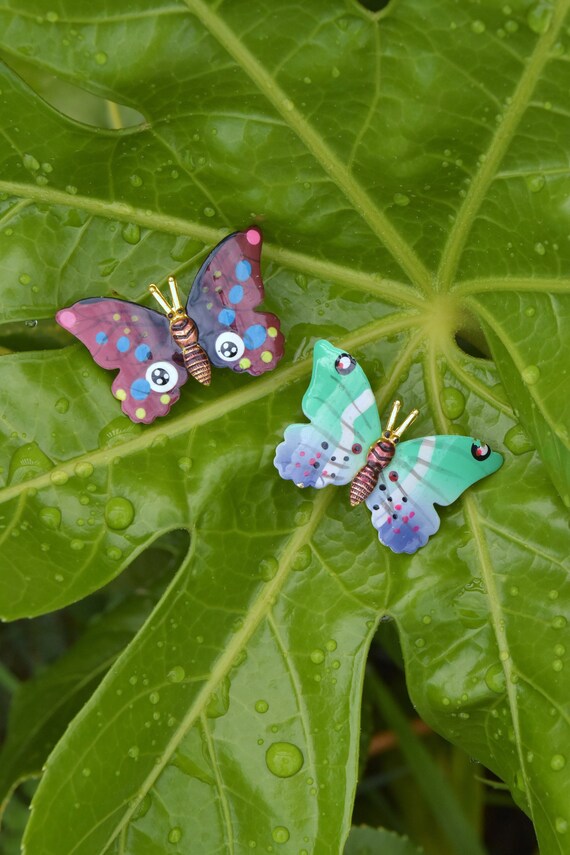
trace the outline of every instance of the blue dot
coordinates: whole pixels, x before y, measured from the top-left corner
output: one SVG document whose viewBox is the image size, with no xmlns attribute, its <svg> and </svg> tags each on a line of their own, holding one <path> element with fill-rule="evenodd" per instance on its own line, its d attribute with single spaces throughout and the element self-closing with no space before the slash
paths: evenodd
<svg viewBox="0 0 570 855">
<path fill-rule="evenodd" d="M 231 303 L 236 304 L 242 300 L 243 296 L 243 287 L 240 285 L 234 285 L 231 289 L 228 296 Z"/>
<path fill-rule="evenodd" d="M 116 346 L 119 351 L 123 353 L 128 351 L 130 347 L 130 342 L 129 338 L 125 336 L 121 336 L 117 341 Z"/>
<path fill-rule="evenodd" d="M 138 378 L 131 384 L 130 393 L 135 400 L 142 401 L 147 398 L 151 390 L 149 382 L 144 378 Z"/>
<path fill-rule="evenodd" d="M 96 342 L 101 345 L 102 345 L 106 344 L 108 340 L 108 336 L 107 335 L 104 331 L 101 331 L 96 334 Z"/>
<path fill-rule="evenodd" d="M 265 341 L 267 334 L 266 330 L 260 323 L 249 327 L 243 336 L 245 347 L 250 350 L 260 347 Z"/>
<path fill-rule="evenodd" d="M 145 344 L 141 344 L 136 347 L 135 353 L 135 357 L 139 362 L 143 362 L 149 359 L 152 355 L 150 348 Z"/>
<path fill-rule="evenodd" d="M 241 260 L 236 264 L 235 269 L 235 274 L 237 279 L 242 282 L 246 280 L 250 277 L 252 268 L 250 262 L 246 260 Z"/>
<path fill-rule="evenodd" d="M 226 325 L 230 325 L 235 319 L 235 311 L 225 308 L 219 312 L 218 316 L 218 320 L 221 324 Z"/>
</svg>

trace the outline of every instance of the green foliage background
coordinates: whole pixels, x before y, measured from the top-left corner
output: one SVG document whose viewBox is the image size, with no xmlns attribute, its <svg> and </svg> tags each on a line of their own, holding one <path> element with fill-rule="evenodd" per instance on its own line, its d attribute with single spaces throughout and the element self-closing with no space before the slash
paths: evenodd
<svg viewBox="0 0 570 855">
<path fill-rule="evenodd" d="M 570 838 L 567 509 L 568 504 L 570 2 L 394 0 L 380 14 L 367 11 L 356 0 L 6 0 L 0 11 L 0 257 L 4 351 L 1 361 L 0 610 L 5 621 L 54 611 L 107 584 L 164 533 L 185 528 L 190 549 L 158 604 L 145 621 L 145 610 L 111 616 L 95 637 L 20 696 L 0 773 L 5 795 L 17 780 L 36 772 L 79 701 L 90 696 L 90 678 L 119 657 L 48 759 L 25 836 L 26 852 L 59 854 L 249 851 L 253 845 L 285 852 L 340 852 L 348 834 L 357 773 L 359 702 L 367 649 L 381 614 L 398 623 L 412 703 L 433 728 L 503 777 L 534 822 L 543 854 L 567 852 Z M 189 287 L 206 251 L 228 231 L 258 222 L 266 235 L 263 259 L 268 308 L 280 315 L 287 335 L 287 356 L 275 372 L 261 379 L 222 376 L 208 390 L 189 384 L 169 418 L 146 428 L 128 423 L 110 394 L 110 377 L 50 321 L 58 308 L 88 295 L 113 295 L 145 302 L 148 281 L 163 281 L 170 272 Z M 371 379 L 383 414 L 396 394 L 421 410 L 415 435 L 446 431 L 480 436 L 506 455 L 500 472 L 475 487 L 442 517 L 441 533 L 415 556 L 395 556 L 379 544 L 364 508 L 349 511 L 346 490 L 301 493 L 275 475 L 273 452 L 286 424 L 298 419 L 314 341 L 322 336 L 355 353 Z M 46 73 L 108 101 L 125 128 L 85 125 L 40 98 Z M 84 679 L 84 696 L 65 704 Z"/>
</svg>

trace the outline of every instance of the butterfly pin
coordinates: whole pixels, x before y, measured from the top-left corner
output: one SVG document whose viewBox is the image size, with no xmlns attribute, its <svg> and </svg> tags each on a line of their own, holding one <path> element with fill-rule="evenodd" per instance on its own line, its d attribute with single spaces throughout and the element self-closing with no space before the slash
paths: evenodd
<svg viewBox="0 0 570 855">
<path fill-rule="evenodd" d="M 365 502 L 372 514 L 372 524 L 378 531 L 380 541 L 396 553 L 415 553 L 438 530 L 440 523 L 434 504 L 449 505 L 469 486 L 502 466 L 503 457 L 479 441 L 466 436 L 450 435 L 431 436 L 400 443 L 400 437 L 419 414 L 414 409 L 399 426 L 395 426 L 401 402 L 394 402 L 385 430 L 382 431 L 374 396 L 363 370 L 351 355 L 338 349 L 328 342 L 320 339 L 315 345 L 312 379 L 302 402 L 303 412 L 310 419 L 310 424 L 294 424 L 285 429 L 284 440 L 277 448 L 274 463 L 282 478 L 294 481 L 297 486 L 322 488 L 330 484 L 343 485 L 350 483 L 350 503 L 354 505 Z"/>
<path fill-rule="evenodd" d="M 55 314 L 57 322 L 86 345 L 97 364 L 108 369 L 120 369 L 112 385 L 113 394 L 121 403 L 123 412 L 134 422 L 149 423 L 166 414 L 179 397 L 181 387 L 190 375 L 203 384 L 210 385 L 211 365 L 257 375 L 274 368 L 283 354 L 284 342 L 278 318 L 271 313 L 255 311 L 265 295 L 260 269 L 262 237 L 259 228 L 251 227 L 245 231 L 233 233 L 221 241 L 208 256 L 195 278 L 185 307 L 182 306 L 175 277 L 169 277 L 171 304 L 153 283 L 148 287 L 165 314 L 130 302 L 106 297 L 83 299 Z"/>
</svg>

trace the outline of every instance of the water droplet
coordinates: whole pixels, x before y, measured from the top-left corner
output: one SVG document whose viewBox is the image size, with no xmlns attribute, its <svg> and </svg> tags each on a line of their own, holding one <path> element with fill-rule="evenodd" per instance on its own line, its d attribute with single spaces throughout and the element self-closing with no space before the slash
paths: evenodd
<svg viewBox="0 0 570 855">
<path fill-rule="evenodd" d="M 73 539 L 70 543 L 70 548 L 74 551 L 80 551 L 84 549 L 85 545 L 84 541 L 83 541 L 79 539 Z"/>
<path fill-rule="evenodd" d="M 546 252 L 546 248 L 542 242 L 536 242 L 534 245 L 534 251 L 541 256 L 544 256 Z"/>
<path fill-rule="evenodd" d="M 554 653 L 558 656 L 562 656 L 565 654 L 566 650 L 565 646 L 561 644 L 556 644 L 554 647 Z"/>
<path fill-rule="evenodd" d="M 111 560 L 115 561 L 119 561 L 123 555 L 123 551 L 117 547 L 112 546 L 107 548 L 106 553 L 107 557 Z"/>
<path fill-rule="evenodd" d="M 178 466 L 181 471 L 188 473 L 192 467 L 192 458 L 185 456 L 178 459 Z"/>
<path fill-rule="evenodd" d="M 33 172 L 40 170 L 40 162 L 32 155 L 27 153 L 23 155 L 23 164 L 26 169 Z"/>
<path fill-rule="evenodd" d="M 215 209 L 211 207 L 205 207 L 203 211 L 205 217 L 211 218 L 215 216 Z"/>
<path fill-rule="evenodd" d="M 332 652 L 336 650 L 337 648 L 337 644 L 336 640 L 332 639 L 331 639 L 326 642 L 325 646 L 327 650 L 327 651 Z"/>
<path fill-rule="evenodd" d="M 156 705 L 160 700 L 160 696 L 158 692 L 154 691 L 149 694 L 149 700 L 151 704 Z"/>
<path fill-rule="evenodd" d="M 51 23 L 56 23 L 59 19 L 59 18 L 58 14 L 54 11 L 48 11 L 45 16 L 47 21 Z"/>
<path fill-rule="evenodd" d="M 72 195 L 76 195 L 78 191 L 77 187 L 73 185 L 67 185 L 65 189 L 68 194 Z"/>
<path fill-rule="evenodd" d="M 57 486 L 62 486 L 66 484 L 69 478 L 68 474 L 62 469 L 53 471 L 50 475 L 50 479 L 53 484 Z"/>
<path fill-rule="evenodd" d="M 273 840 L 277 843 L 281 844 L 286 843 L 289 839 L 290 835 L 289 831 L 286 827 L 282 826 L 278 826 L 273 829 L 272 834 Z"/>
<path fill-rule="evenodd" d="M 472 22 L 470 27 L 472 32 L 476 34 L 481 34 L 485 31 L 486 27 L 484 22 L 477 19 Z"/>
<path fill-rule="evenodd" d="M 295 275 L 295 281 L 297 285 L 301 288 L 305 288 L 307 284 L 307 279 L 306 275 L 302 273 L 299 273 Z"/>
<path fill-rule="evenodd" d="M 8 483 L 13 484 L 17 484 L 25 482 L 48 472 L 53 468 L 53 463 L 34 441 L 19 447 L 14 453 L 10 461 L 8 479 Z"/>
<path fill-rule="evenodd" d="M 526 183 L 529 190 L 534 193 L 538 192 L 544 188 L 545 182 L 545 177 L 542 175 L 535 175 L 533 176 L 528 176 L 526 179 Z"/>
<path fill-rule="evenodd" d="M 30 275 L 26 273 L 22 273 L 19 277 L 19 281 L 21 285 L 26 285 L 30 284 L 31 280 L 31 276 Z"/>
<path fill-rule="evenodd" d="M 116 530 L 122 530 L 128 528 L 133 521 L 135 514 L 135 510 L 132 504 L 129 500 L 122 497 L 113 497 L 107 501 L 104 512 L 105 520 L 109 528 Z"/>
<path fill-rule="evenodd" d="M 336 66 L 332 68 L 331 73 L 332 77 L 335 79 L 337 79 L 340 75 L 341 73 L 339 69 Z"/>
<path fill-rule="evenodd" d="M 100 51 L 95 54 L 95 60 L 98 65 L 104 65 L 106 64 L 108 60 L 108 56 L 105 52 L 101 51 Z"/>
<path fill-rule="evenodd" d="M 55 405 L 55 409 L 57 413 L 64 414 L 68 412 L 69 406 L 69 401 L 66 397 L 61 397 L 56 401 Z"/>
<path fill-rule="evenodd" d="M 169 831 L 168 838 L 168 842 L 173 844 L 177 843 L 181 840 L 182 836 L 182 830 L 179 826 L 175 826 Z"/>
<path fill-rule="evenodd" d="M 312 509 L 313 507 L 311 502 L 305 501 L 300 505 L 295 514 L 294 519 L 295 525 L 299 526 L 306 525 L 310 521 L 312 514 Z"/>
<path fill-rule="evenodd" d="M 293 557 L 291 566 L 293 571 L 302 571 L 308 568 L 312 559 L 311 549 L 309 545 L 305 545 L 299 549 Z"/>
<path fill-rule="evenodd" d="M 171 682 L 175 683 L 179 683 L 183 681 L 185 677 L 185 670 L 181 665 L 176 665 L 169 671 L 167 675 L 167 679 Z"/>
<path fill-rule="evenodd" d="M 269 771 L 278 777 L 285 778 L 295 775 L 303 766 L 304 758 L 300 749 L 294 744 L 287 742 L 275 742 L 267 749 L 266 756 L 266 763 Z"/>
<path fill-rule="evenodd" d="M 229 678 L 225 677 L 217 690 L 211 694 L 206 709 L 206 715 L 210 718 L 220 718 L 228 712 L 230 700 L 229 698 L 230 684 Z"/>
<path fill-rule="evenodd" d="M 559 817 L 555 818 L 555 828 L 558 833 L 563 834 L 567 832 L 568 828 L 568 823 L 566 819 Z"/>
<path fill-rule="evenodd" d="M 552 626 L 557 629 L 563 628 L 567 625 L 567 621 L 566 617 L 562 615 L 559 615 L 554 618 L 552 622 Z"/>
<path fill-rule="evenodd" d="M 503 667 L 500 663 L 495 663 L 488 668 L 485 674 L 485 682 L 491 691 L 501 694 L 505 691 L 505 677 Z"/>
<path fill-rule="evenodd" d="M 118 446 L 124 442 L 132 440 L 142 432 L 142 428 L 141 424 L 132 422 L 127 418 L 123 416 L 119 416 L 113 420 L 100 431 L 98 438 L 98 443 L 100 448 Z"/>
<path fill-rule="evenodd" d="M 506 31 L 510 34 L 513 34 L 518 31 L 519 27 L 518 23 L 511 19 L 505 22 L 505 27 Z"/>
<path fill-rule="evenodd" d="M 140 228 L 138 224 L 132 223 L 126 223 L 121 232 L 123 239 L 128 243 L 132 245 L 136 245 L 140 241 L 141 235 Z"/>
<path fill-rule="evenodd" d="M 127 752 L 129 757 L 133 759 L 137 759 L 139 755 L 140 751 L 139 747 L 135 745 L 130 747 Z"/>
<path fill-rule="evenodd" d="M 552 667 L 555 672 L 561 672 L 564 666 L 562 660 L 558 659 L 554 659 L 552 663 Z"/>
<path fill-rule="evenodd" d="M 524 382 L 528 385 L 532 385 L 536 383 L 540 377 L 540 369 L 535 365 L 530 365 L 523 369 L 521 376 Z"/>
<path fill-rule="evenodd" d="M 396 205 L 403 207 L 407 206 L 410 202 L 410 198 L 406 195 L 401 193 L 394 193 L 393 200 Z"/>
<path fill-rule="evenodd" d="M 269 581 L 274 578 L 280 565 L 275 557 L 271 556 L 264 559 L 260 562 L 259 569 L 259 576 L 265 581 Z"/>
<path fill-rule="evenodd" d="M 267 712 L 269 708 L 269 704 L 265 700 L 261 699 L 255 703 L 255 709 L 258 713 L 263 714 Z"/>
<path fill-rule="evenodd" d="M 85 777 L 89 777 L 91 774 L 91 770 L 88 768 L 86 767 L 82 769 L 82 775 Z"/>
<path fill-rule="evenodd" d="M 55 581 L 60 583 L 64 581 L 64 577 L 63 575 L 58 573 L 59 574 L 55 574 L 54 577 Z"/>
<path fill-rule="evenodd" d="M 311 661 L 315 664 L 321 664 L 325 658 L 325 654 L 323 650 L 319 648 L 315 648 L 310 654 Z"/>
<path fill-rule="evenodd" d="M 534 450 L 534 445 L 528 437 L 521 425 L 516 424 L 508 430 L 504 437 L 504 443 L 511 452 L 516 455 L 520 455 L 528 452 Z"/>
<path fill-rule="evenodd" d="M 137 174 L 132 174 L 129 179 L 130 183 L 133 187 L 138 187 L 142 186 L 143 182 L 142 178 Z"/>
<path fill-rule="evenodd" d="M 550 763 L 551 768 L 555 771 L 560 771 L 565 767 L 566 763 L 566 759 L 564 755 L 560 754 L 556 754 L 552 756 Z"/>
<path fill-rule="evenodd" d="M 60 508 L 47 506 L 40 510 L 39 515 L 40 519 L 45 526 L 53 530 L 57 530 L 60 527 L 62 516 Z"/>
<path fill-rule="evenodd" d="M 90 462 L 84 461 L 77 464 L 74 469 L 76 476 L 82 479 L 88 478 L 89 476 L 93 474 L 94 468 Z"/>
<path fill-rule="evenodd" d="M 539 2 L 528 11 L 527 16 L 527 23 L 531 30 L 537 34 L 541 35 L 547 32 L 550 27 L 552 19 L 553 11 L 550 3 L 544 2 Z"/>
<path fill-rule="evenodd" d="M 461 391 L 454 387 L 445 387 L 441 390 L 440 397 L 441 406 L 445 416 L 450 419 L 456 419 L 461 416 L 465 408 L 465 398 Z"/>
<path fill-rule="evenodd" d="M 425 639 L 421 638 L 417 638 L 414 643 L 417 648 L 423 648 L 425 645 Z"/>
</svg>

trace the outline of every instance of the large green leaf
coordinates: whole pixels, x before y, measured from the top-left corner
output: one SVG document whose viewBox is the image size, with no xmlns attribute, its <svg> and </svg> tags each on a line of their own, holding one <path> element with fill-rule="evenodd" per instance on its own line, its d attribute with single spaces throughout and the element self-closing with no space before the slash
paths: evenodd
<svg viewBox="0 0 570 855">
<path fill-rule="evenodd" d="M 145 0 L 100 4 L 63 0 L 50 12 L 40 0 L 21 5 L 12 0 L 0 10 L 3 130 L 0 166 L 3 319 L 31 322 L 80 297 L 105 293 L 141 300 L 148 282 L 176 272 L 188 286 L 206 251 L 227 229 L 263 223 L 267 306 L 281 316 L 289 340 L 282 367 L 262 379 L 217 376 L 208 391 L 187 385 L 173 415 L 145 429 L 120 417 L 108 377 L 79 345 L 57 352 L 24 352 L 2 356 L 2 614 L 7 620 L 59 608 L 109 581 L 161 533 L 180 526 L 191 531 L 191 549 L 161 603 L 57 746 L 38 791 L 25 842 L 29 853 L 164 852 L 189 845 L 202 853 L 288 843 L 282 851 L 340 852 L 348 831 L 355 784 L 360 691 L 366 650 L 380 613 L 391 614 L 399 624 L 411 698 L 429 723 L 502 776 L 535 822 L 543 853 L 564 853 L 570 831 L 567 696 L 564 677 L 568 594 L 564 508 L 551 484 L 567 497 L 569 399 L 561 395 L 569 317 L 568 164 L 568 0 L 547 3 L 441 0 L 393 0 L 382 14 L 371 14 L 353 0 L 269 4 L 191 0 L 156 6 Z M 422 411 L 415 435 L 436 431 L 478 435 L 505 452 L 505 466 L 443 514 L 441 532 L 414 557 L 394 556 L 379 545 L 364 508 L 349 511 L 346 491 L 309 495 L 279 481 L 270 461 L 285 424 L 298 418 L 314 340 L 322 336 L 354 351 L 373 380 L 382 413 L 396 394 Z M 82 126 L 50 107 L 9 69 L 13 57 L 141 113 L 145 122 L 121 131 Z M 478 342 L 481 322 L 496 362 L 467 356 L 453 340 Z"/>
</svg>

